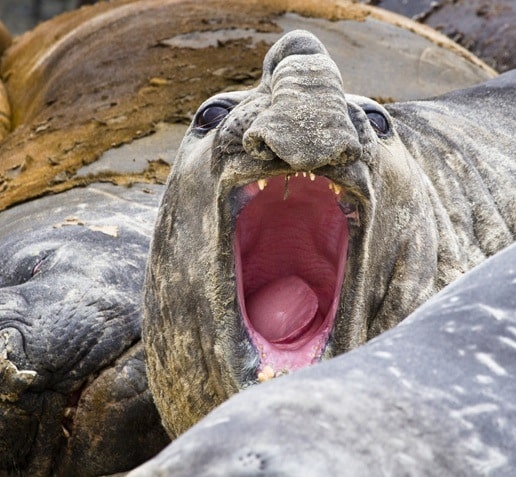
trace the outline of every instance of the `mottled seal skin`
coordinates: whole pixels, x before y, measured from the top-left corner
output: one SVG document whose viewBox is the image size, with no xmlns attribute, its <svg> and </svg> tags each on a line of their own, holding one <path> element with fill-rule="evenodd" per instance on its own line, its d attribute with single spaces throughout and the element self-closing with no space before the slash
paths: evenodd
<svg viewBox="0 0 516 477">
<path fill-rule="evenodd" d="M 131 189 L 99 184 L 23 204 L 0 214 L 0 416 L 0 476 L 90 476 L 110 474 L 130 469 L 151 457 L 169 442 L 147 386 L 143 350 L 140 339 L 141 293 L 143 274 L 153 223 L 163 186 L 135 186 Z"/>
<path fill-rule="evenodd" d="M 160 207 L 149 258 L 145 286 L 143 337 L 146 349 L 150 387 L 167 429 L 172 436 L 185 430 L 216 405 L 246 386 L 351 350 L 398 323 L 422 303 L 467 270 L 514 241 L 516 225 L 516 167 L 514 159 L 516 120 L 512 101 L 516 92 L 516 72 L 510 72 L 484 84 L 431 99 L 382 106 L 367 98 L 343 94 L 341 75 L 323 46 L 312 34 L 295 30 L 276 43 L 265 58 L 261 85 L 250 91 L 219 94 L 202 105 L 184 139 Z"/>
<path fill-rule="evenodd" d="M 513 398 L 516 392 L 516 246 L 512 245 L 488 260 L 443 290 L 399 325 L 356 350 L 328 361 L 247 390 L 233 397 L 180 437 L 154 459 L 131 473 L 129 477 L 168 476 L 245 476 L 249 475 L 318 477 L 323 475 L 360 476 L 410 475 L 415 476 L 512 476 L 516 467 L 516 404 Z"/>
</svg>

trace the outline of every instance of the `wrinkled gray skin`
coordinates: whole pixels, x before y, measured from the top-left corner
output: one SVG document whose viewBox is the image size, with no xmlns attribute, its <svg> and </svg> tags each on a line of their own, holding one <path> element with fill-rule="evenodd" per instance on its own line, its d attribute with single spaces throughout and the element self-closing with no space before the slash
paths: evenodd
<svg viewBox="0 0 516 477">
<path fill-rule="evenodd" d="M 512 476 L 516 467 L 516 401 L 516 245 L 512 245 L 447 287 L 398 326 L 352 352 L 293 374 L 249 389 L 230 399 L 175 441 L 154 459 L 131 473 L 129 477 L 171 476 L 234 477 L 253 475 L 317 477 L 327 475 L 358 477 L 394 476 Z"/>
<path fill-rule="evenodd" d="M 97 476 L 127 470 L 151 457 L 168 442 L 147 386 L 143 353 L 140 337 L 142 272 L 144 268 L 152 228 L 162 187 L 152 186 L 135 186 L 131 189 L 100 184 L 28 202 L 0 214 L 0 400 L 0 476 Z"/>
<path fill-rule="evenodd" d="M 345 190 L 346 200 L 357 205 L 360 223 L 351 224 L 346 271 L 335 322 L 322 360 L 350 350 L 392 327 L 447 284 L 514 240 L 516 221 L 515 113 L 516 72 L 509 73 L 478 86 L 428 100 L 392 104 L 384 107 L 367 98 L 344 94 L 338 69 L 315 36 L 300 30 L 285 35 L 265 57 L 262 84 L 250 91 L 221 94 L 202 104 L 200 112 L 211 104 L 228 104 L 232 109 L 218 126 L 204 133 L 192 126 L 185 136 L 159 212 L 147 270 L 145 289 L 143 337 L 146 349 L 150 387 L 169 435 L 178 435 L 235 392 L 256 381 L 261 362 L 240 317 L 236 294 L 233 251 L 234 220 L 230 197 L 235 188 L 271 176 L 308 170 L 332 180 Z M 383 137 L 376 134 L 364 109 L 381 112 L 391 127 Z"/>
</svg>

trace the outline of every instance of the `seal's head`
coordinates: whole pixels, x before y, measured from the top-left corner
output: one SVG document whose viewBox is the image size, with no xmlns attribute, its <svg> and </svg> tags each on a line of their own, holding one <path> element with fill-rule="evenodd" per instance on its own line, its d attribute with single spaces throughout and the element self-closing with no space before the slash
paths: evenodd
<svg viewBox="0 0 516 477">
<path fill-rule="evenodd" d="M 0 398 L 0 475 L 53 476 L 77 476 L 109 474 L 128 469 L 155 454 L 167 441 L 146 385 L 143 351 L 140 340 L 140 316 L 143 273 L 157 200 L 158 186 L 140 184 L 128 189 L 107 184 L 84 187 L 19 205 L 0 214 Z"/>
<path fill-rule="evenodd" d="M 182 144 L 161 206 L 147 270 L 144 329 L 149 364 L 151 388 L 156 398 L 167 403 L 161 410 L 172 434 L 181 431 L 230 394 L 251 383 L 294 370 L 355 347 L 394 324 L 435 290 L 437 236 L 428 216 L 431 207 L 422 176 L 418 174 L 396 132 L 388 112 L 373 100 L 344 94 L 340 72 L 324 47 L 312 34 L 295 30 L 276 43 L 265 58 L 261 84 L 253 90 L 217 95 L 201 105 Z"/>
</svg>

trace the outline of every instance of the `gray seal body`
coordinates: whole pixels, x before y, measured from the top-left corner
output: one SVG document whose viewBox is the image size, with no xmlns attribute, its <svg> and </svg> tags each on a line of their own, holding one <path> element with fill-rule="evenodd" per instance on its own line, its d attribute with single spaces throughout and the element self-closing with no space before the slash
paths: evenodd
<svg viewBox="0 0 516 477">
<path fill-rule="evenodd" d="M 93 476 L 127 470 L 146 460 L 168 443 L 147 385 L 143 349 L 140 338 L 141 314 L 141 295 L 146 257 L 157 206 L 163 187 L 134 185 L 131 190 L 103 183 L 46 197 L 14 207 L 0 214 L 0 422 L 0 476 Z"/>
<path fill-rule="evenodd" d="M 174 436 L 188 428 L 212 408 L 248 385 L 290 372 L 350 350 L 394 326 L 451 281 L 515 240 L 516 214 L 515 114 L 516 72 L 510 72 L 486 83 L 426 100 L 381 105 L 367 98 L 343 93 L 341 74 L 321 43 L 306 31 L 293 31 L 276 43 L 265 57 L 261 84 L 253 90 L 217 95 L 201 105 L 183 141 L 159 211 L 147 268 L 145 287 L 143 335 L 147 353 L 150 386 L 169 433 Z"/>
<path fill-rule="evenodd" d="M 246 390 L 233 397 L 176 440 L 155 458 L 131 473 L 129 477 L 166 476 L 229 476 L 236 477 L 252 475 L 317 477 L 322 475 L 361 476 L 409 475 L 414 476 L 512 476 L 516 467 L 516 405 L 513 398 L 516 391 L 516 245 L 512 245 L 488 260 L 443 290 L 400 324 L 357 349 L 328 361 Z"/>
</svg>

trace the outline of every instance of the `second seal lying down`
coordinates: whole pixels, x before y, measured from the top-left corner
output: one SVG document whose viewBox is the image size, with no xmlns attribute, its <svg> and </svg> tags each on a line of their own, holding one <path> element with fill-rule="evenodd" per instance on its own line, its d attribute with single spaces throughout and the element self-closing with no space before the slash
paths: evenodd
<svg viewBox="0 0 516 477">
<path fill-rule="evenodd" d="M 367 98 L 344 94 L 340 72 L 322 44 L 309 32 L 293 31 L 277 42 L 266 56 L 261 84 L 253 90 L 217 95 L 201 105 L 182 144 L 159 212 L 146 276 L 144 328 L 150 386 L 169 433 L 176 436 L 233 393 L 254 382 L 276 376 L 350 350 L 398 323 L 429 297 L 470 268 L 514 241 L 516 226 L 516 166 L 514 160 L 516 122 L 513 101 L 516 90 L 516 72 L 510 72 L 481 85 L 428 100 L 381 105 Z"/>
</svg>

